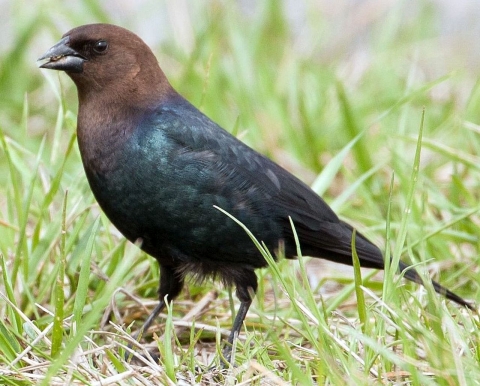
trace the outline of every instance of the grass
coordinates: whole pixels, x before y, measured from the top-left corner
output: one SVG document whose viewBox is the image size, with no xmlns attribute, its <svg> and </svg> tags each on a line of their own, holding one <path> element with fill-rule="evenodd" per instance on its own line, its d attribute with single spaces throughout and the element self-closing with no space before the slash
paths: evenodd
<svg viewBox="0 0 480 386">
<path fill-rule="evenodd" d="M 254 11 L 217 1 L 196 2 L 185 12 L 180 2 L 144 3 L 135 18 L 128 12 L 113 13 L 90 0 L 78 4 L 75 11 L 57 1 L 48 0 L 31 4 L 11 3 L 9 44 L 0 47 L 0 203 L 0 383 L 8 385 L 107 384 L 225 384 L 282 385 L 346 384 L 473 385 L 480 381 L 479 318 L 434 294 L 427 282 L 426 289 L 405 282 L 393 272 L 399 258 L 416 264 L 418 269 L 463 296 L 479 303 L 479 241 L 480 89 L 475 66 L 463 65 L 471 59 L 453 33 L 445 36 L 439 7 L 422 1 L 413 9 L 402 0 L 383 8 L 356 4 L 352 10 L 338 6 L 337 12 L 315 2 L 304 1 L 305 18 L 299 23 L 276 1 L 264 1 Z M 89 190 L 75 141 L 76 97 L 73 85 L 64 75 L 38 70 L 33 62 L 70 27 L 96 21 L 115 22 L 140 33 L 153 25 L 148 40 L 171 82 L 183 95 L 221 125 L 313 186 L 343 218 L 349 221 L 392 256 L 392 267 L 384 276 L 368 270 L 345 270 L 305 257 L 294 263 L 282 260 L 275 262 L 259 244 L 270 268 L 258 271 L 259 290 L 234 351 L 237 366 L 221 372 L 210 368 L 219 364 L 221 347 L 233 319 L 228 291 L 211 282 L 188 286 L 133 354 L 133 361 L 124 361 L 130 334 L 154 306 L 159 275 L 155 261 L 124 240 L 99 209 Z M 159 363 L 148 356 L 148 341 L 162 353 Z"/>
</svg>

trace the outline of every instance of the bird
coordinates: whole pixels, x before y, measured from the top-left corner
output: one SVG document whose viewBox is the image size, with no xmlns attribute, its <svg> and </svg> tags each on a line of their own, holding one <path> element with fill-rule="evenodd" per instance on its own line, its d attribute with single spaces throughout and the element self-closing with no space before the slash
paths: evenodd
<svg viewBox="0 0 480 386">
<path fill-rule="evenodd" d="M 258 285 L 255 270 L 268 264 L 243 228 L 226 213 L 242 224 L 272 252 L 282 251 L 287 259 L 298 258 L 292 222 L 303 254 L 352 266 L 352 237 L 355 237 L 355 249 L 362 267 L 385 269 L 385 260 L 380 249 L 346 222 L 340 219 L 322 198 L 306 184 L 273 161 L 253 149 L 222 128 L 191 104 L 171 86 L 151 49 L 132 31 L 110 24 L 86 24 L 70 30 L 38 60 L 43 61 L 40 68 L 65 72 L 75 84 L 78 95 L 77 138 L 83 166 L 93 195 L 108 218 L 124 236 L 158 261 L 160 272 L 158 296 L 159 303 L 148 317 L 140 331 L 146 331 L 165 307 L 167 302 L 176 298 L 182 290 L 186 278 L 221 280 L 226 287 L 235 287 L 240 304 L 229 336 L 223 350 L 224 358 L 230 363 L 232 345 L 240 331 Z M 475 306 L 432 280 L 434 291 L 463 306 L 475 311 Z M 400 260 L 399 269 L 407 280 L 422 284 L 422 279 L 415 269 Z"/>
</svg>

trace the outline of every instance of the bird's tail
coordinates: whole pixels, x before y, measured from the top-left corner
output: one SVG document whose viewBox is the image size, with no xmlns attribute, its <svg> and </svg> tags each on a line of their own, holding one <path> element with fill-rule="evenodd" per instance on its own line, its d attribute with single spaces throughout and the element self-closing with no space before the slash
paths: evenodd
<svg viewBox="0 0 480 386">
<path fill-rule="evenodd" d="M 438 283 L 432 280 L 432 284 L 435 291 L 439 294 L 457 303 L 474 311 L 477 311 L 476 307 L 451 291 L 442 286 Z M 404 272 L 404 277 L 411 281 L 419 284 L 424 286 L 423 280 L 414 268 L 402 262 L 399 262 L 399 270 Z"/>
</svg>

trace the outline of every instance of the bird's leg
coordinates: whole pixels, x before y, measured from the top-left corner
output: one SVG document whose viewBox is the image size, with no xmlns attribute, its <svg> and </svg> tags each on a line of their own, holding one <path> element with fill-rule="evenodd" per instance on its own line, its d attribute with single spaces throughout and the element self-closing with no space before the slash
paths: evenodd
<svg viewBox="0 0 480 386">
<path fill-rule="evenodd" d="M 160 298 L 160 300 L 158 304 L 150 314 L 142 326 L 133 336 L 134 339 L 138 341 L 146 330 L 147 332 L 153 322 L 162 311 L 165 307 L 166 303 L 165 302 L 165 298 Z"/>
<path fill-rule="evenodd" d="M 154 309 L 148 317 L 141 328 L 133 335 L 133 338 L 138 341 L 140 339 L 144 332 L 148 331 L 153 322 L 166 306 L 166 298 L 170 301 L 174 299 L 180 292 L 183 286 L 183 279 L 178 276 L 171 267 L 160 265 L 159 294 L 159 303 Z M 130 349 L 131 345 L 129 345 Z"/>
<path fill-rule="evenodd" d="M 241 276 L 235 279 L 236 289 L 237 287 L 236 293 L 241 303 L 233 324 L 227 343 L 223 351 L 223 356 L 229 364 L 231 362 L 231 358 L 233 342 L 238 336 L 242 327 L 244 320 L 252 302 L 252 296 L 256 293 L 257 287 L 257 278 L 253 270 L 244 270 Z"/>
<path fill-rule="evenodd" d="M 251 300 L 247 302 L 241 302 L 239 309 L 236 315 L 232 329 L 228 338 L 227 343 L 223 350 L 223 356 L 229 364 L 231 362 L 231 358 L 233 343 L 238 336 L 242 327 L 242 325 L 252 301 Z"/>
</svg>

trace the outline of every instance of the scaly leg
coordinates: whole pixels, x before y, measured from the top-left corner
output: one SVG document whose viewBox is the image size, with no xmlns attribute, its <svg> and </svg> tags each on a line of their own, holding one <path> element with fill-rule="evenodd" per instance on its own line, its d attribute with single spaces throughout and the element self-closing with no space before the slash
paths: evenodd
<svg viewBox="0 0 480 386">
<path fill-rule="evenodd" d="M 242 327 L 245 318 L 250 306 L 251 306 L 252 300 L 251 294 L 255 294 L 257 289 L 257 278 L 253 270 L 244 270 L 241 276 L 235 279 L 236 289 L 237 287 L 236 293 L 241 303 L 233 324 L 227 343 L 223 350 L 223 355 L 227 362 L 231 363 L 232 346 L 234 341 L 238 336 Z"/>
<path fill-rule="evenodd" d="M 160 265 L 159 294 L 159 303 L 148 317 L 141 328 L 133 335 L 133 338 L 138 341 L 140 339 L 144 332 L 148 331 L 153 322 L 166 306 L 165 297 L 170 301 L 177 297 L 181 290 L 184 284 L 183 279 L 180 279 L 170 267 Z M 131 344 L 127 347 L 131 348 Z"/>
</svg>

